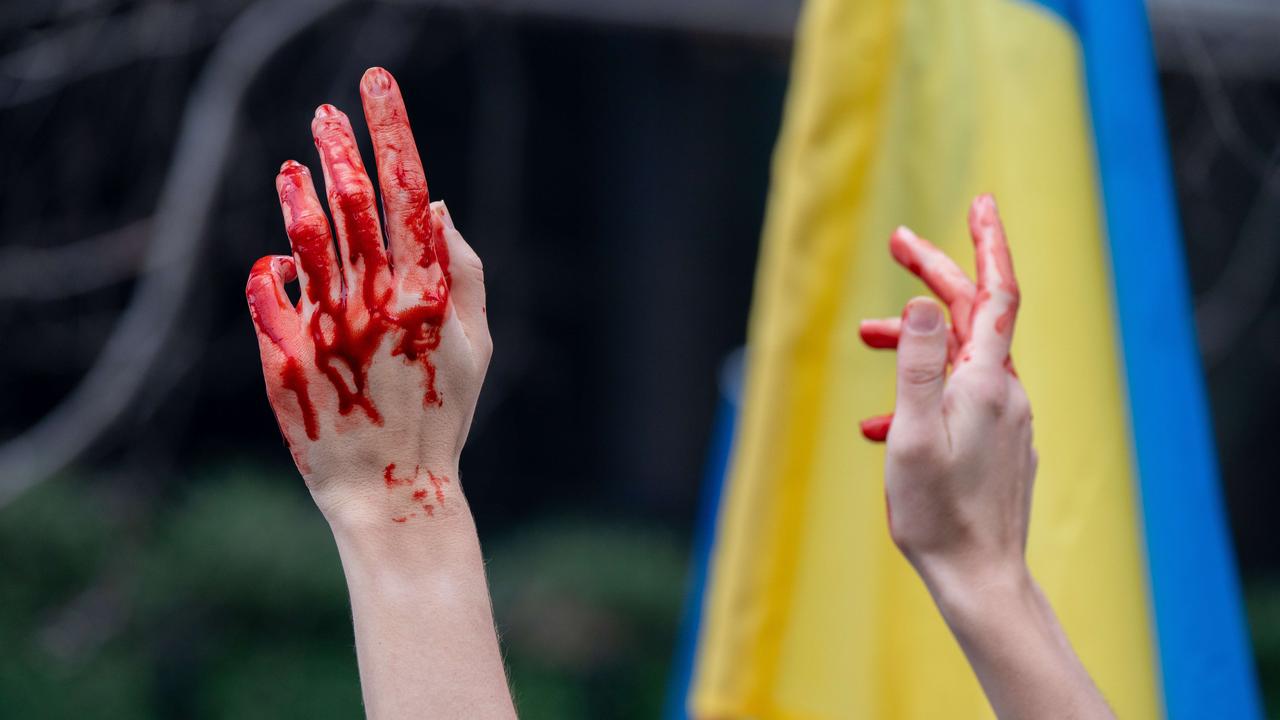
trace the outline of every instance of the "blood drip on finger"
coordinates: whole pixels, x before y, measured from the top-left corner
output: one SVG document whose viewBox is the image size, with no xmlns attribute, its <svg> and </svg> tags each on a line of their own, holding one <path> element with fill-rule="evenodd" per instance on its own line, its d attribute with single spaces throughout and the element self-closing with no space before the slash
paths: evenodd
<svg viewBox="0 0 1280 720">
<path fill-rule="evenodd" d="M 391 354 L 423 368 L 423 406 L 440 406 L 444 402 L 436 386 L 436 369 L 430 354 L 440 346 L 442 328 L 447 316 L 450 282 L 447 251 L 439 240 L 439 221 L 433 217 L 422 225 L 430 235 L 422 244 L 431 249 L 421 258 L 425 268 L 433 264 L 440 268 L 439 280 L 424 290 L 410 307 L 398 309 L 394 306 L 395 294 L 390 288 L 378 289 L 372 270 L 386 261 L 380 252 L 363 241 L 354 243 L 344 261 L 362 269 L 364 280 L 357 289 L 346 287 L 336 296 L 325 289 L 335 287 L 334 269 L 322 252 L 299 252 L 296 258 L 308 280 L 305 293 L 315 309 L 306 328 L 314 344 L 316 368 L 335 390 L 340 414 L 348 415 L 359 408 L 372 423 L 382 425 L 382 416 L 369 393 L 369 370 L 386 337 L 393 337 Z M 281 377 L 282 385 L 295 391 L 303 411 L 308 438 L 316 441 L 319 429 L 314 410 L 305 388 L 305 376 Z M 338 214 L 346 217 L 344 231 L 347 238 L 379 238 L 375 217 L 365 213 Z M 280 196 L 292 207 L 300 203 L 305 170 L 300 166 L 284 168 L 282 175 L 287 182 Z M 322 226 L 304 226 L 292 240 L 298 246 L 330 241 Z M 423 212 L 434 215 L 428 206 Z M 295 206 L 298 215 L 304 209 Z"/>
</svg>

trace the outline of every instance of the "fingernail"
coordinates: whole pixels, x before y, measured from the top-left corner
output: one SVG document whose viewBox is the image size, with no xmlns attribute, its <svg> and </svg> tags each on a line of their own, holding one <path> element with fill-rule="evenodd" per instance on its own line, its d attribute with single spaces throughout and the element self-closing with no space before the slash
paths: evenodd
<svg viewBox="0 0 1280 720">
<path fill-rule="evenodd" d="M 979 222 L 984 225 L 989 225 L 994 223 L 996 212 L 996 207 L 993 195 L 989 193 L 984 193 L 978 197 L 976 204 Z"/>
<path fill-rule="evenodd" d="M 374 67 L 367 70 L 364 76 L 363 81 L 366 93 L 372 97 L 381 97 L 387 94 L 391 87 L 392 78 L 386 70 L 380 67 Z"/>
<path fill-rule="evenodd" d="M 935 303 L 928 301 L 911 302 L 907 307 L 907 326 L 914 332 L 922 334 L 932 333 L 940 326 L 942 319 L 941 309 Z"/>
<path fill-rule="evenodd" d="M 320 119 L 334 117 L 338 115 L 339 111 L 335 106 L 326 103 L 319 106 L 315 112 L 315 117 Z"/>
</svg>

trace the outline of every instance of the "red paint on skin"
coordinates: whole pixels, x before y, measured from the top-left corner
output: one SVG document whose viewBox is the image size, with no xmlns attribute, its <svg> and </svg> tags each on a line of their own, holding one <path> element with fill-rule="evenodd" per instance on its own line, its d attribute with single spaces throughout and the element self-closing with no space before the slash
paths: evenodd
<svg viewBox="0 0 1280 720">
<path fill-rule="evenodd" d="M 392 518 L 393 522 L 399 523 L 403 523 L 407 522 L 408 516 L 401 516 Z"/>
<path fill-rule="evenodd" d="M 1011 334 L 1013 325 L 1017 310 L 1016 305 L 1011 305 L 1005 312 L 998 316 L 995 322 L 995 329 L 997 333 L 1004 334 Z"/>
<path fill-rule="evenodd" d="M 444 493 L 442 488 L 443 484 L 448 483 L 449 479 L 443 475 L 438 476 L 428 470 L 428 477 L 435 490 L 436 499 L 439 504 L 443 505 L 445 501 Z"/>
<path fill-rule="evenodd" d="M 894 259 L 927 284 L 950 309 L 953 322 L 953 331 L 959 343 L 967 341 L 970 331 L 974 286 L 972 281 L 940 250 L 904 226 L 897 229 L 890 238 L 890 251 Z"/>
<path fill-rule="evenodd" d="M 285 282 L 292 281 L 298 275 L 293 259 L 281 257 L 266 257 L 257 261 L 251 270 L 246 293 L 251 313 L 258 331 L 285 354 L 286 360 L 280 371 L 282 388 L 293 393 L 298 402 L 307 436 L 313 441 L 319 436 L 317 412 L 309 394 L 307 379 L 299 360 L 291 353 L 296 327 L 283 327 L 283 319 L 291 316 L 296 322 L 296 311 L 285 296 L 278 291 L 273 275 Z M 280 428 L 287 445 L 292 446 L 288 435 L 281 424 Z"/>
<path fill-rule="evenodd" d="M 975 259 L 977 264 L 979 281 L 985 286 L 979 295 L 990 301 L 992 288 L 1002 292 L 1003 310 L 994 321 L 994 329 L 998 334 L 1011 335 L 1020 297 L 1005 234 L 999 220 L 994 200 L 990 195 L 984 195 L 975 200 L 972 210 L 972 221 L 975 238 Z M 991 277 L 992 271 L 997 274 L 998 278 Z"/>
<path fill-rule="evenodd" d="M 377 279 L 388 272 L 376 215 L 343 203 L 360 193 L 331 193 L 331 199 L 349 246 L 347 263 L 364 271 L 361 292 L 352 298 L 346 287 L 335 294 L 336 283 L 330 237 L 325 223 L 314 221 L 315 212 L 306 189 L 307 171 L 302 165 L 290 162 L 282 168 L 278 185 L 281 200 L 292 218 L 302 218 L 304 222 L 292 222 L 290 237 L 299 263 L 308 280 L 306 296 L 316 306 L 308 327 L 315 349 L 315 364 L 337 393 L 340 414 L 347 415 L 359 406 L 373 423 L 382 424 L 382 417 L 368 393 L 368 371 L 387 334 L 398 333 L 398 341 L 391 352 L 424 367 L 424 405 L 442 406 L 442 399 L 435 386 L 436 369 L 429 354 L 438 347 L 449 300 L 447 255 L 440 261 L 434 252 L 431 258 L 441 264 L 442 277 L 435 287 L 424 293 L 418 306 L 397 312 L 391 306 L 393 294 L 389 288 L 379 288 Z"/>
<path fill-rule="evenodd" d="M 421 187 L 420 194 L 384 193 L 386 207 L 398 204 L 390 229 L 416 253 L 416 264 L 424 270 L 439 267 L 418 295 L 416 277 L 412 296 L 397 298 L 378 216 L 377 197 L 364 167 L 347 117 L 329 104 L 319 107 L 311 129 L 322 159 L 341 257 L 334 250 L 334 239 L 305 167 L 291 160 L 283 164 L 276 183 L 295 257 L 263 258 L 252 270 L 247 295 L 260 337 L 276 346 L 285 354 L 278 386 L 295 394 L 308 438 L 318 440 L 319 424 L 308 374 L 311 363 L 336 391 L 339 413 L 346 416 L 359 407 L 376 426 L 384 422 L 369 393 L 369 372 L 374 356 L 389 339 L 390 354 L 422 367 L 424 405 L 443 405 L 430 355 L 440 344 L 443 325 L 447 318 L 451 282 L 449 252 L 443 228 L 452 226 L 444 208 L 432 209 L 412 136 L 397 90 L 395 102 L 385 105 L 391 125 L 371 122 L 379 163 L 404 191 Z M 295 309 L 279 286 L 302 275 L 305 295 Z M 388 73 L 370 72 L 367 85 L 382 95 L 395 84 Z M 415 484 L 418 467 L 409 478 L 396 478 L 394 463 L 383 470 L 387 488 Z M 299 352 L 300 332 L 310 333 L 315 356 Z M 429 474 L 438 501 L 443 502 L 442 484 L 449 479 Z M 294 314 L 310 312 L 305 324 L 289 324 L 283 310 Z M 427 497 L 428 489 L 413 492 L 415 501 Z M 418 513 L 391 519 L 402 523 Z M 430 515 L 434 507 L 425 503 L 424 508 Z"/>
<path fill-rule="evenodd" d="M 897 338 L 899 338 L 899 333 L 892 332 L 885 328 L 874 325 L 864 325 L 858 329 L 858 334 L 868 346 L 876 348 L 879 350 L 890 350 L 894 347 L 897 347 Z"/>
<path fill-rule="evenodd" d="M 274 345 L 287 352 L 290 338 L 294 333 L 295 327 L 285 327 L 280 324 L 284 316 L 281 311 L 290 312 L 294 309 L 276 289 L 275 277 L 279 274 L 281 281 L 288 282 L 296 277 L 296 269 L 292 260 L 278 256 L 267 256 L 256 261 L 250 272 L 249 280 L 246 286 L 246 298 L 257 329 L 269 339 Z"/>
<path fill-rule="evenodd" d="M 861 421 L 860 425 L 860 429 L 865 438 L 874 442 L 882 442 L 886 440 L 888 433 L 890 429 L 893 415 L 889 415 L 877 416 Z"/>
<path fill-rule="evenodd" d="M 305 431 L 309 439 L 313 441 L 319 439 L 318 420 L 317 411 L 310 397 L 305 373 L 299 360 L 290 356 L 281 372 L 281 381 L 282 387 L 293 392 L 297 399 L 303 419 Z"/>
<path fill-rule="evenodd" d="M 420 466 L 415 466 L 413 475 L 402 477 L 396 477 L 396 464 L 392 463 L 386 466 L 383 476 L 385 485 L 389 490 L 396 487 L 411 486 L 416 484 L 417 477 L 421 474 Z M 427 476 L 434 489 L 434 493 L 437 504 L 442 505 L 446 502 L 443 490 L 443 484 L 448 483 L 449 479 L 443 475 L 437 475 L 428 471 Z M 428 489 L 418 488 L 411 493 L 412 502 L 418 503 L 427 498 L 430 492 Z M 429 501 L 420 505 L 428 517 L 434 517 L 434 507 Z M 415 513 L 400 517 L 410 518 L 417 517 Z M 392 517 L 395 522 L 405 522 L 401 518 Z"/>
<path fill-rule="evenodd" d="M 403 478 L 395 478 L 396 464 L 391 462 L 384 470 L 384 481 L 388 489 L 398 486 L 411 486 L 415 484 L 417 476 L 419 473 L 419 466 L 415 466 L 413 474 Z"/>
</svg>

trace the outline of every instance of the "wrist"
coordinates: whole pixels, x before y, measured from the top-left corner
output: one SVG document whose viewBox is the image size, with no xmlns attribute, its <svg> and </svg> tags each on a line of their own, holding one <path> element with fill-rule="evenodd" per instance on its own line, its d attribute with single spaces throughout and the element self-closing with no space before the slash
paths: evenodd
<svg viewBox="0 0 1280 720">
<path fill-rule="evenodd" d="M 927 559 L 914 564 L 947 624 L 957 636 L 988 632 L 998 625 L 1024 619 L 1033 619 L 1038 616 L 1039 589 L 1024 561 L 996 563 L 965 563 L 943 560 Z"/>
<path fill-rule="evenodd" d="M 470 514 L 459 483 L 456 463 L 389 464 L 336 477 L 306 477 L 314 501 L 336 534 L 340 531 L 359 534 L 374 533 L 388 528 L 447 525 L 443 521 Z"/>
<path fill-rule="evenodd" d="M 449 512 L 426 518 L 417 518 L 414 522 L 396 523 L 388 520 L 384 511 L 360 507 L 326 515 L 348 579 L 358 578 L 377 584 L 391 583 L 428 576 L 445 577 L 461 572 L 479 557 L 479 543 L 473 518 L 460 496 Z"/>
</svg>

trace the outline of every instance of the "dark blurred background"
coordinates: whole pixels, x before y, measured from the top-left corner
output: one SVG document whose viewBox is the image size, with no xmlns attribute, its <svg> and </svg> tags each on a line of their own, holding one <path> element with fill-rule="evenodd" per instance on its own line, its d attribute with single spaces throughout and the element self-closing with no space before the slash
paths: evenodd
<svg viewBox="0 0 1280 720">
<path fill-rule="evenodd" d="M 463 462 L 466 486 L 485 547 L 504 645 L 523 718 L 654 718 L 663 703 L 721 360 L 743 343 L 771 156 L 786 87 L 796 0 L 655 0 L 645 3 L 539 0 L 353 2 L 9 0 L 0 6 L 0 677 L 0 717 L 354 717 L 361 711 L 345 591 L 332 541 L 291 465 L 266 402 L 242 285 L 254 258 L 287 249 L 272 185 L 276 167 L 288 157 L 316 166 L 308 126 L 315 105 L 328 100 L 360 118 L 357 84 L 366 66 L 385 65 L 401 81 L 434 196 L 442 198 L 485 263 L 495 355 Z M 1164 0 L 1150 3 L 1222 470 L 1269 706 L 1280 706 L 1280 560 L 1272 530 L 1277 495 L 1274 440 L 1280 427 L 1280 106 L 1280 9 L 1268 1 Z"/>
</svg>

